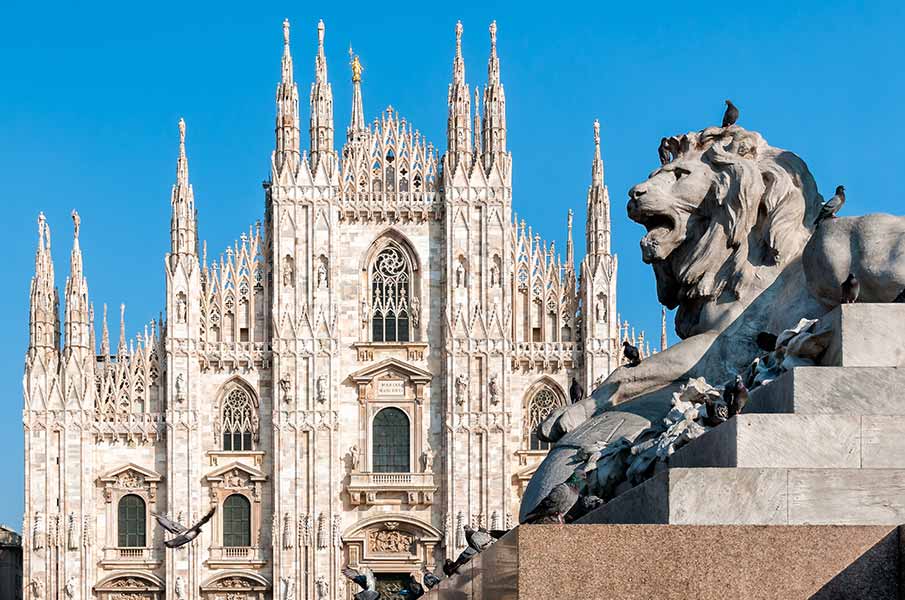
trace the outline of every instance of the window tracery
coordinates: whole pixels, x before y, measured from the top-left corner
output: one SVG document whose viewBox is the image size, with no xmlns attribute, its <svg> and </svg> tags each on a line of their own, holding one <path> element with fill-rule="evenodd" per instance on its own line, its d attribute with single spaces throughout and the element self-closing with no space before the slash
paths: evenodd
<svg viewBox="0 0 905 600">
<path fill-rule="evenodd" d="M 248 451 L 253 449 L 253 443 L 257 441 L 259 423 L 255 406 L 249 393 L 240 387 L 235 387 L 227 393 L 222 402 L 220 426 L 224 451 Z"/>
<path fill-rule="evenodd" d="M 538 437 L 537 432 L 538 426 L 563 404 L 558 396 L 549 386 L 543 386 L 529 399 L 526 415 L 526 444 L 529 450 L 545 451 L 550 449 L 551 444 L 543 441 Z"/>
<path fill-rule="evenodd" d="M 378 253 L 371 266 L 371 324 L 372 340 L 376 342 L 406 342 L 411 340 L 410 322 L 411 318 L 412 267 L 408 256 L 398 245 L 391 243 Z"/>
</svg>

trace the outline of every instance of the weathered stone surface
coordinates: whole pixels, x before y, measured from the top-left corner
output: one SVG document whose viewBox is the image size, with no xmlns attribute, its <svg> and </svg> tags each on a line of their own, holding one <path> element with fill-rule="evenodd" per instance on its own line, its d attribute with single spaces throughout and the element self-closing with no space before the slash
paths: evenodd
<svg viewBox="0 0 905 600">
<path fill-rule="evenodd" d="M 905 415 L 905 396 L 901 392 L 905 387 L 905 369 L 886 367 L 800 367 L 784 374 L 768 385 L 753 390 L 749 403 L 745 409 L 745 413 L 845 414 L 850 415 Z"/>
<path fill-rule="evenodd" d="M 862 438 L 860 417 L 836 415 L 741 414 L 683 447 L 668 460 L 671 467 L 818 468 L 859 468 L 861 464 Z"/>
<path fill-rule="evenodd" d="M 793 524 L 905 524 L 905 469 L 863 469 L 843 470 L 807 469 L 803 470 L 788 470 L 788 523 Z"/>
<path fill-rule="evenodd" d="M 580 520 L 581 523 L 616 524 L 648 523 L 675 524 L 785 524 L 787 520 L 787 472 L 781 469 L 744 469 L 738 468 L 690 469 L 674 468 L 659 474 L 640 485 L 619 496 L 609 503 Z"/>
<path fill-rule="evenodd" d="M 894 367 L 905 366 L 905 304 L 891 303 L 841 304 L 822 318 L 831 322 L 833 334 L 821 364 L 828 366 L 851 367 Z"/>
<path fill-rule="evenodd" d="M 897 599 L 897 573 L 900 563 L 900 533 L 897 527 L 819 526 L 670 526 L 620 525 L 544 526 L 522 526 L 474 560 L 472 568 L 444 583 L 426 596 L 427 600 L 540 600 L 567 598 L 647 600 L 651 598 L 673 600 L 684 599 L 722 600 L 726 598 L 768 600 L 866 598 L 885 600 Z"/>
<path fill-rule="evenodd" d="M 866 416 L 861 417 L 862 444 L 861 463 L 862 468 L 905 468 L 905 419 L 887 416 Z"/>
</svg>

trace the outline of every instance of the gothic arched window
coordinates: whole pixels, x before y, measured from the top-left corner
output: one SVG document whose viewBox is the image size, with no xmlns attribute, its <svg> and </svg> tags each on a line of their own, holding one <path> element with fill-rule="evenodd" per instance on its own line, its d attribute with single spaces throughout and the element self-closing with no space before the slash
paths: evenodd
<svg viewBox="0 0 905 600">
<path fill-rule="evenodd" d="M 550 449 L 551 444 L 540 440 L 537 434 L 537 430 L 540 424 L 562 405 L 558 395 L 554 391 L 545 385 L 539 389 L 531 398 L 528 403 L 526 413 L 527 445 L 529 450 L 534 450 L 545 451 Z"/>
<path fill-rule="evenodd" d="M 372 430 L 373 436 L 373 472 L 382 473 L 405 473 L 410 472 L 410 426 L 408 417 L 403 411 L 397 408 L 389 407 L 381 410 L 374 418 Z"/>
<path fill-rule="evenodd" d="M 258 422 L 255 408 L 250 395 L 246 390 L 237 387 L 230 390 L 223 401 L 221 425 L 224 451 L 248 451 L 253 449 L 253 440 L 257 431 Z"/>
<path fill-rule="evenodd" d="M 240 494 L 232 494 L 224 500 L 222 517 L 223 529 L 223 547 L 246 547 L 251 546 L 251 513 L 250 504 L 247 498 Z"/>
<path fill-rule="evenodd" d="M 129 494 L 122 497 L 118 503 L 118 547 L 146 547 L 146 511 L 144 499 L 134 494 Z"/>
<path fill-rule="evenodd" d="M 371 266 L 370 272 L 371 284 L 371 320 L 372 342 L 410 342 L 410 304 L 412 280 L 412 271 L 410 259 L 405 251 L 395 243 L 391 243 L 378 253 Z"/>
</svg>

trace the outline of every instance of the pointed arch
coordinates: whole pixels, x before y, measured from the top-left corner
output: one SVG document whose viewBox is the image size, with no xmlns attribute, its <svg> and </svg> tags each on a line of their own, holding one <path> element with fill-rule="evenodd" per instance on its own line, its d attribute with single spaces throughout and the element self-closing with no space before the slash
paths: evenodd
<svg viewBox="0 0 905 600">
<path fill-rule="evenodd" d="M 524 428 L 523 447 L 529 451 L 548 451 L 551 445 L 540 440 L 537 435 L 537 427 L 557 409 L 567 404 L 565 391 L 558 382 L 548 376 L 543 376 L 527 388 L 524 397 L 524 410 L 523 414 Z"/>
<path fill-rule="evenodd" d="M 223 451 L 248 451 L 254 449 L 259 440 L 259 398 L 257 393 L 251 385 L 237 374 L 222 384 L 218 394 L 217 409 L 217 414 L 214 425 L 215 443 L 219 444 Z"/>
<path fill-rule="evenodd" d="M 361 270 L 361 288 L 362 320 L 365 326 L 364 339 L 368 341 L 399 343 L 415 341 L 422 304 L 420 296 L 420 261 L 418 255 L 409 239 L 396 229 L 388 228 L 377 237 L 362 257 Z"/>
</svg>

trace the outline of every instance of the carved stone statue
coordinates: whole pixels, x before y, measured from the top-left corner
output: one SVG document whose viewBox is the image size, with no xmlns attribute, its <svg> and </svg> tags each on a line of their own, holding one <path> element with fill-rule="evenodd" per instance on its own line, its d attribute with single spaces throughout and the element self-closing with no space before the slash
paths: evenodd
<svg viewBox="0 0 905 600">
<path fill-rule="evenodd" d="M 316 382 L 316 398 L 318 402 L 322 403 L 326 402 L 327 398 L 326 391 L 326 379 L 324 375 L 318 375 Z"/>
<path fill-rule="evenodd" d="M 41 512 L 36 512 L 34 518 L 32 526 L 32 547 L 34 551 L 42 550 L 44 546 L 45 536 L 43 528 L 43 518 Z"/>
<path fill-rule="evenodd" d="M 431 473 L 433 470 L 434 454 L 432 448 L 428 444 L 421 457 L 422 467 L 423 472 L 427 473 Z"/>
<path fill-rule="evenodd" d="M 499 268 L 495 265 L 490 268 L 490 284 L 489 282 L 490 287 L 496 287 L 499 283 Z"/>
<path fill-rule="evenodd" d="M 316 580 L 315 584 L 315 588 L 318 600 L 327 600 L 329 592 L 329 588 L 328 583 L 324 575 L 319 575 Z"/>
<path fill-rule="evenodd" d="M 284 589 L 283 600 L 295 600 L 295 582 L 294 577 L 281 577 Z"/>
<path fill-rule="evenodd" d="M 183 402 L 185 399 L 185 392 L 184 375 L 180 372 L 176 377 L 175 384 L 175 388 L 176 398 L 177 402 Z"/>
<path fill-rule="evenodd" d="M 174 588 L 175 594 L 177 600 L 186 600 L 186 596 L 185 581 L 182 576 L 177 576 L 175 581 Z"/>
<path fill-rule="evenodd" d="M 288 374 L 284 374 L 282 378 L 280 379 L 279 384 L 282 394 L 282 398 L 285 403 L 290 403 L 292 399 L 291 396 L 291 381 Z"/>
<path fill-rule="evenodd" d="M 499 392 L 498 378 L 496 374 L 495 374 L 490 377 L 488 384 L 488 389 L 490 402 L 495 405 L 499 403 L 500 399 Z"/>
<path fill-rule="evenodd" d="M 325 288 L 329 287 L 328 282 L 328 274 L 327 269 L 325 265 L 322 264 L 318 266 L 318 288 Z"/>
<path fill-rule="evenodd" d="M 291 287 L 293 282 L 294 268 L 293 270 L 292 258 L 287 255 L 284 259 L 282 267 L 282 282 L 284 287 Z"/>
<path fill-rule="evenodd" d="M 353 445 L 350 450 L 350 466 L 352 472 L 358 472 L 360 468 L 360 461 L 361 455 L 360 450 L 357 445 Z"/>
<path fill-rule="evenodd" d="M 42 581 L 37 579 L 32 579 L 30 583 L 32 590 L 32 598 L 35 600 L 40 600 L 43 598 L 44 590 L 44 585 Z"/>
<path fill-rule="evenodd" d="M 411 313 L 411 317 L 412 323 L 414 327 L 418 327 L 420 322 L 420 318 L 421 306 L 419 298 L 417 296 L 412 298 L 410 309 Z"/>
<path fill-rule="evenodd" d="M 79 524 L 77 524 L 75 514 L 74 512 L 70 512 L 68 516 L 67 531 L 67 550 L 77 550 L 79 547 L 78 540 L 81 528 Z"/>
<path fill-rule="evenodd" d="M 363 297 L 361 301 L 361 319 L 363 323 L 367 324 L 370 319 L 370 307 L 367 298 Z"/>
<path fill-rule="evenodd" d="M 520 510 L 524 518 L 553 487 L 568 478 L 575 468 L 571 462 L 576 448 L 605 440 L 630 439 L 669 410 L 671 393 L 690 378 L 703 377 L 709 382 L 727 382 L 750 365 L 759 352 L 752 331 L 780 332 L 793 327 L 802 318 L 818 318 L 840 303 L 841 283 L 851 271 L 861 282 L 861 302 L 891 302 L 905 286 L 905 261 L 894 259 L 905 254 L 905 218 L 882 214 L 836 218 L 814 225 L 823 200 L 805 163 L 793 153 L 770 146 L 759 134 L 734 126 L 728 128 L 712 127 L 673 138 L 679 154 L 629 191 L 628 216 L 649 230 L 641 241 L 642 259 L 653 267 L 660 302 L 669 308 L 678 308 L 675 323 L 681 342 L 631 368 L 617 367 L 592 394 L 579 402 L 556 410 L 538 429 L 543 439 L 557 442 L 528 484 Z"/>
<path fill-rule="evenodd" d="M 78 581 L 76 577 L 73 576 L 68 578 L 64 586 L 64 592 L 67 598 L 70 599 L 75 598 Z"/>
<path fill-rule="evenodd" d="M 460 374 L 456 377 L 455 384 L 455 401 L 457 405 L 464 405 L 468 384 L 468 378 L 464 374 Z"/>
<path fill-rule="evenodd" d="M 455 287 L 460 288 L 465 285 L 465 271 L 463 265 L 459 264 L 456 269 L 455 274 Z"/>
</svg>

